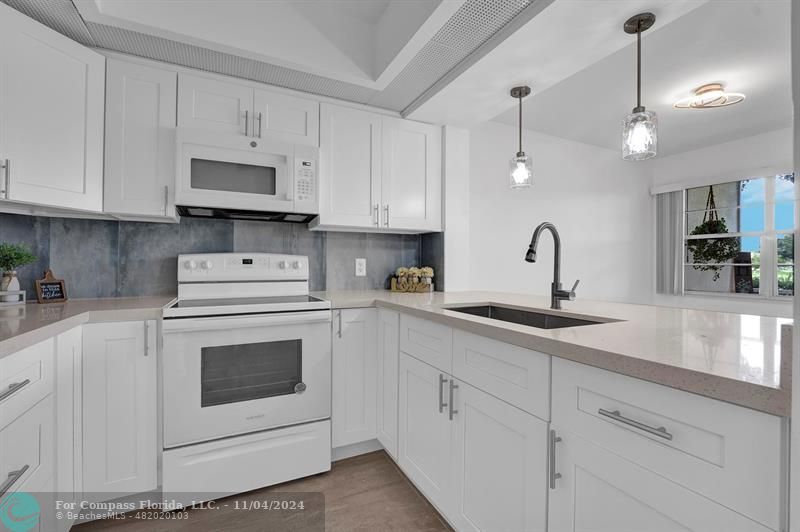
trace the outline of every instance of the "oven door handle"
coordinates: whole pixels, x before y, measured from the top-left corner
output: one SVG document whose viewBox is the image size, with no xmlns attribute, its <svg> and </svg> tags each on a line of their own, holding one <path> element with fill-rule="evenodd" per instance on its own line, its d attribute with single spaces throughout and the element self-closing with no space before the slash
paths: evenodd
<svg viewBox="0 0 800 532">
<path fill-rule="evenodd" d="M 332 311 L 327 310 L 323 311 L 297 312 L 252 316 L 220 316 L 197 318 L 164 319 L 162 329 L 165 334 L 170 333 L 218 330 L 224 330 L 270 326 L 281 325 L 326 322 L 330 323 L 332 319 Z"/>
</svg>

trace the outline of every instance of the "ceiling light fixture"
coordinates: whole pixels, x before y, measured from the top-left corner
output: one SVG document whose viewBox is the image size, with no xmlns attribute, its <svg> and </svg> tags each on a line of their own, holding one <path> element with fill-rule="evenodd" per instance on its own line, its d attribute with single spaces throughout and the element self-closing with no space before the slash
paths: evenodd
<svg viewBox="0 0 800 532">
<path fill-rule="evenodd" d="M 622 140 L 622 155 L 624 160 L 637 161 L 649 159 L 657 155 L 657 118 L 655 113 L 651 111 L 646 111 L 645 107 L 641 105 L 641 33 L 650 28 L 655 23 L 655 15 L 651 13 L 640 13 L 628 19 L 624 25 L 624 31 L 629 34 L 636 34 L 637 38 L 637 104 L 632 113 L 627 115 L 623 123 Z"/>
<path fill-rule="evenodd" d="M 510 160 L 510 187 L 515 188 L 530 187 L 532 183 L 532 163 L 531 158 L 524 153 L 522 149 L 522 100 L 532 92 L 529 86 L 518 86 L 511 89 L 510 93 L 512 97 L 519 100 L 519 148 L 515 157 Z"/>
<path fill-rule="evenodd" d="M 741 93 L 730 92 L 726 92 L 722 84 L 718 83 L 711 83 L 702 86 L 694 90 L 694 94 L 675 103 L 673 107 L 679 109 L 701 109 L 723 107 L 739 103 L 745 99 L 745 95 Z"/>
</svg>

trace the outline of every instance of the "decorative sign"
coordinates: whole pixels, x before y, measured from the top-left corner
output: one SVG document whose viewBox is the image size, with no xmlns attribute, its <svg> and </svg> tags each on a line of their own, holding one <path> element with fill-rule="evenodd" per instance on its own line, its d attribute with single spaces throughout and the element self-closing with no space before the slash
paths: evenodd
<svg viewBox="0 0 800 532">
<path fill-rule="evenodd" d="M 67 298 L 64 280 L 56 279 L 53 274 L 52 270 L 48 269 L 45 273 L 45 278 L 35 281 L 38 303 L 49 303 L 66 301 Z"/>
</svg>

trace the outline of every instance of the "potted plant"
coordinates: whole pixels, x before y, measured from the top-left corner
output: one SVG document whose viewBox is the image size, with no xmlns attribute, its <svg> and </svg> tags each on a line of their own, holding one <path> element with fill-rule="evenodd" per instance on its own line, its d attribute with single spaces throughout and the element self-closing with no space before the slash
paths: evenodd
<svg viewBox="0 0 800 532">
<path fill-rule="evenodd" d="M 687 245 L 692 254 L 692 262 L 696 263 L 693 268 L 702 271 L 713 271 L 713 281 L 717 281 L 724 264 L 729 263 L 735 259 L 740 251 L 739 241 L 735 238 L 709 238 L 687 240 Z M 690 235 L 714 235 L 727 234 L 728 230 L 724 218 L 720 218 L 716 207 L 713 189 L 710 185 L 706 208 L 702 223 L 698 225 L 691 231 Z"/>
<path fill-rule="evenodd" d="M 16 291 L 20 290 L 20 285 L 17 276 L 16 268 L 35 262 L 37 257 L 33 255 L 27 246 L 20 244 L 0 243 L 0 271 L 2 271 L 2 279 L 0 279 L 0 292 L 5 291 Z M 2 300 L 8 302 L 17 300 L 16 296 L 3 296 Z"/>
</svg>

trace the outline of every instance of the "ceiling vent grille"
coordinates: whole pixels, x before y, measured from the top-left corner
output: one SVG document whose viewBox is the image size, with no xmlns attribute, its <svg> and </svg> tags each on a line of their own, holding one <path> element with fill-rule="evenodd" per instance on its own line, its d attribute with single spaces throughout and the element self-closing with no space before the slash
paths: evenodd
<svg viewBox="0 0 800 532">
<path fill-rule="evenodd" d="M 472 53 L 530 5 L 535 0 L 467 0 L 389 85 L 381 91 L 259 61 L 124 29 L 90 22 L 85 23 L 70 0 L 0 0 L 57 31 L 83 44 L 197 69 L 265 83 L 277 86 L 398 111 L 404 109 L 449 72 L 468 58 Z"/>
</svg>

